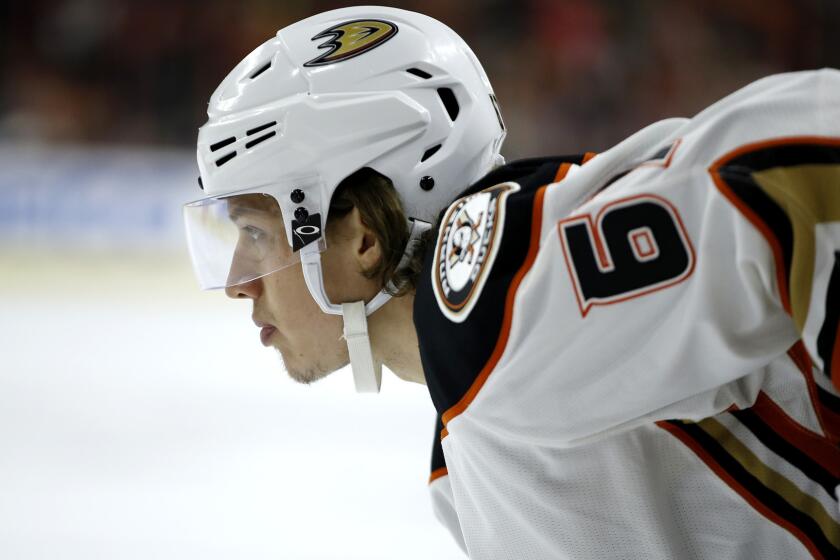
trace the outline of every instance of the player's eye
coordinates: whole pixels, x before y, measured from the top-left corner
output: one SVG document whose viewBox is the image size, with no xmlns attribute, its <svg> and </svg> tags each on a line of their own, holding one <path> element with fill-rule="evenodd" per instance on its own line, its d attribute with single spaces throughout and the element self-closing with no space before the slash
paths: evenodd
<svg viewBox="0 0 840 560">
<path fill-rule="evenodd" d="M 248 225 L 240 228 L 243 233 L 249 237 L 252 241 L 256 243 L 265 240 L 268 235 L 261 229 L 252 225 Z"/>
</svg>

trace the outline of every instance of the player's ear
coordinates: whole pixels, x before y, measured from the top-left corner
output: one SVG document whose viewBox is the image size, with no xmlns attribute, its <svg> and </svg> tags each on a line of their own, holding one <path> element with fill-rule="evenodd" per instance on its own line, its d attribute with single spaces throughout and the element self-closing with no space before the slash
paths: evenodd
<svg viewBox="0 0 840 560">
<path fill-rule="evenodd" d="M 382 258 L 382 249 L 377 237 L 373 230 L 365 224 L 358 209 L 354 207 L 342 220 L 344 221 L 343 228 L 349 247 L 352 252 L 351 258 L 358 264 L 359 270 L 364 271 L 374 270 Z"/>
</svg>

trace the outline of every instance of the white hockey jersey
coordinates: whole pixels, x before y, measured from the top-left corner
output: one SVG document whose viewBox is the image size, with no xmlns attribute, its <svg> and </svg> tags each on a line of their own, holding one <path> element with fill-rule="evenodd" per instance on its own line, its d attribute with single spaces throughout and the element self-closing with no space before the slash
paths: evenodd
<svg viewBox="0 0 840 560">
<path fill-rule="evenodd" d="M 427 383 L 440 418 L 430 486 L 437 515 L 472 559 L 840 559 L 840 330 L 840 71 L 823 70 L 774 76 L 749 85 L 692 118 L 657 122 L 601 155 L 521 161 L 496 170 L 475 185 L 443 214 L 436 244 L 429 252 L 415 303 L 415 320 Z"/>
</svg>

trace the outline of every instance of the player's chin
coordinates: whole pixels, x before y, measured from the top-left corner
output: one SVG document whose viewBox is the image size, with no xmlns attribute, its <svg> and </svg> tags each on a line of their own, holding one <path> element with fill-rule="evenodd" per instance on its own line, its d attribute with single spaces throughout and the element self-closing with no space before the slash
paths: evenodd
<svg viewBox="0 0 840 560">
<path fill-rule="evenodd" d="M 296 382 L 308 385 L 325 378 L 333 372 L 343 367 L 347 363 L 333 365 L 324 363 L 321 359 L 311 359 L 307 360 L 304 356 L 287 356 L 282 350 L 278 349 L 283 364 L 290 378 Z"/>
<path fill-rule="evenodd" d="M 332 372 L 323 372 L 311 369 L 287 369 L 289 377 L 296 382 L 307 385 L 311 384 L 322 379 Z"/>
</svg>

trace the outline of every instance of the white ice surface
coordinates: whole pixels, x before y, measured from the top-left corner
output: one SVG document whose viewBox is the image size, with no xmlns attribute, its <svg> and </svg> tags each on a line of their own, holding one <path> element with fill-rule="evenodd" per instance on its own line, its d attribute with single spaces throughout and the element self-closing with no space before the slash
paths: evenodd
<svg viewBox="0 0 840 560">
<path fill-rule="evenodd" d="M 434 413 L 425 388 L 386 376 L 380 396 L 355 395 L 348 370 L 309 387 L 294 384 L 284 373 L 274 352 L 260 346 L 257 329 L 250 323 L 250 304 L 228 300 L 220 293 L 198 293 L 184 257 L 51 255 L 32 256 L 0 252 L 0 558 L 5 560 L 76 559 L 451 559 L 463 557 L 433 516 L 426 492 Z"/>
</svg>

